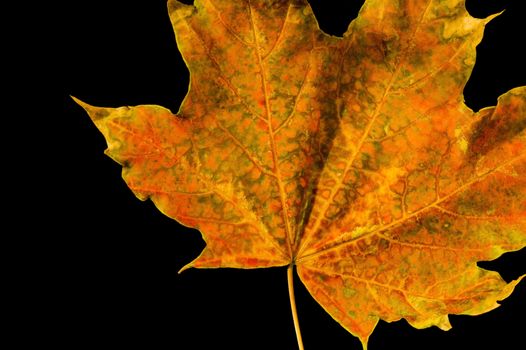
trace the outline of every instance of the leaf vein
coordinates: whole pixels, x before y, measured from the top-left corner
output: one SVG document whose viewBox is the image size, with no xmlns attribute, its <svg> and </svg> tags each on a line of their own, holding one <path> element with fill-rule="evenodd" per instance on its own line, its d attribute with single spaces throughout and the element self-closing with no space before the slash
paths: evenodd
<svg viewBox="0 0 526 350">
<path fill-rule="evenodd" d="M 261 120 L 266 121 L 261 115 L 252 109 L 245 100 L 239 95 L 237 87 L 225 76 L 223 71 L 219 63 L 216 59 L 211 53 L 209 48 L 201 37 L 199 33 L 185 20 L 184 22 L 190 30 L 196 37 L 203 47 L 207 56 L 210 60 L 212 64 L 216 69 L 219 76 L 220 80 L 224 82 L 229 91 L 233 94 L 249 113 Z"/>
<path fill-rule="evenodd" d="M 494 168 L 487 171 L 481 175 L 475 177 L 471 180 L 460 186 L 455 190 L 427 205 L 417 210 L 412 212 L 408 215 L 392 222 L 386 225 L 383 225 L 363 234 L 359 236 L 348 239 L 344 239 L 328 247 L 325 247 L 302 257 L 297 260 L 299 261 L 303 261 L 311 259 L 323 253 L 336 249 L 345 244 L 352 244 L 356 241 L 380 232 L 386 231 L 399 226 L 408 220 L 415 217 L 431 209 L 436 209 L 436 206 L 457 194 L 466 190 L 474 184 L 483 180 L 488 176 L 494 173 L 499 169 L 511 164 L 520 159 L 526 156 L 526 151 Z"/>
<path fill-rule="evenodd" d="M 333 189 L 330 193 L 328 200 L 324 202 L 324 206 L 322 207 L 318 216 L 317 216 L 312 228 L 312 232 L 315 232 L 320 229 L 320 226 L 326 213 L 333 201 L 336 194 L 343 184 L 345 178 L 352 165 L 356 159 L 369 135 L 376 120 L 384 105 L 397 76 L 398 76 L 402 66 L 400 62 L 397 62 L 396 70 L 392 74 L 382 96 L 377 105 L 373 113 L 370 117 L 370 119 L 360 139 L 357 143 L 356 147 L 349 159 L 345 160 L 345 167 L 341 175 Z M 432 0 L 428 0 L 426 7 L 421 16 L 411 36 L 409 41 L 412 42 L 418 31 L 430 6 Z M 310 240 L 306 239 L 300 250 L 300 255 L 301 252 Z M 399 53 L 399 57 L 404 57 L 407 49 Z M 349 44 L 348 49 L 352 46 Z M 340 124 L 342 119 L 340 117 Z"/>
<path fill-rule="evenodd" d="M 239 139 L 235 136 L 225 127 L 221 123 L 217 122 L 218 128 L 222 130 L 246 156 L 263 174 L 270 176 L 274 178 L 277 176 L 270 171 L 263 165 L 261 163 L 254 155 L 250 153 L 248 149 L 241 143 Z"/>
<path fill-rule="evenodd" d="M 216 15 L 223 26 L 232 36 L 233 37 L 245 46 L 248 47 L 253 48 L 253 44 L 247 42 L 242 38 L 238 35 L 232 27 L 226 23 L 221 15 L 219 10 L 218 10 L 216 5 L 214 4 L 212 0 L 207 0 L 210 4 L 213 10 L 215 11 Z"/>
<path fill-rule="evenodd" d="M 286 15 L 277 37 L 275 41 L 272 46 L 272 47 L 269 48 L 268 52 L 263 55 L 261 59 L 264 61 L 268 58 L 278 45 L 281 39 L 283 34 L 285 31 L 286 24 L 290 11 L 291 5 L 290 1 L 287 8 L 287 10 Z"/>
<path fill-rule="evenodd" d="M 279 164 L 277 148 L 273 133 L 272 120 L 269 97 L 267 89 L 267 83 L 258 40 L 257 35 L 257 31 L 252 8 L 251 0 L 248 0 L 248 4 L 250 13 L 250 20 L 253 32 L 255 47 L 255 51 L 260 71 L 261 81 L 264 96 L 267 120 L 271 149 L 274 165 L 274 171 L 276 176 L 276 180 L 279 192 L 282 209 L 282 217 L 284 221 L 288 252 L 290 257 L 292 257 L 292 231 L 289 220 L 288 213 L 287 196 L 282 182 Z"/>
</svg>

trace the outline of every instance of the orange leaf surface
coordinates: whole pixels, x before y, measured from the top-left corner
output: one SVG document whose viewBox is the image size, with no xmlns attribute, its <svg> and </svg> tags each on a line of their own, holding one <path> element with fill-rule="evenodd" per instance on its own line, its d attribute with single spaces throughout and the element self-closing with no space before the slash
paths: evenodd
<svg viewBox="0 0 526 350">
<path fill-rule="evenodd" d="M 499 97 L 497 106 L 474 112 L 463 103 L 463 90 L 475 62 L 475 49 L 489 20 L 470 17 L 461 0 L 367 1 L 342 38 L 324 35 L 305 0 L 262 1 L 195 0 L 195 7 L 169 0 L 168 7 L 177 42 L 191 73 L 190 90 L 177 114 L 154 105 L 114 108 L 93 107 L 78 100 L 108 141 L 107 154 L 124 166 L 123 177 L 138 199 L 151 199 L 164 214 L 201 232 L 206 243 L 203 253 L 184 268 L 296 266 L 301 281 L 320 305 L 365 346 L 379 319 L 390 322 L 403 318 L 416 328 L 435 326 L 449 330 L 448 314 L 478 315 L 499 306 L 497 301 L 505 299 L 524 276 L 508 284 L 497 273 L 479 268 L 475 263 L 526 247 L 526 87 L 515 88 Z"/>
</svg>

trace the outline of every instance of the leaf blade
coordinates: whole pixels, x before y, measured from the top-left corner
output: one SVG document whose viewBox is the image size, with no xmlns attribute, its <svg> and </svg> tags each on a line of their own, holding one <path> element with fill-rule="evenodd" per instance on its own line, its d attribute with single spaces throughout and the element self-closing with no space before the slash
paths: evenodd
<svg viewBox="0 0 526 350">
<path fill-rule="evenodd" d="M 173 115 L 166 109 L 156 106 L 121 107 L 116 109 L 110 108 L 93 107 L 80 101 L 76 100 L 88 113 L 96 125 L 106 138 L 108 145 L 107 155 L 123 165 L 123 178 L 138 198 L 142 200 L 151 199 L 160 211 L 184 225 L 199 229 L 208 245 L 198 258 L 185 267 L 204 267 L 231 266 L 249 268 L 280 266 L 286 265 L 288 261 L 283 246 L 278 244 L 246 203 L 246 199 L 236 193 L 229 184 L 212 182 L 206 174 L 200 173 L 201 165 L 195 154 L 195 145 L 190 133 L 192 122 Z M 225 237 L 234 240 L 235 244 L 225 244 Z"/>
<path fill-rule="evenodd" d="M 463 104 L 462 90 L 474 64 L 475 50 L 487 21 L 469 17 L 461 0 L 398 2 L 368 0 L 342 40 L 322 34 L 306 1 L 251 1 L 199 0 L 194 7 L 169 0 L 168 7 L 179 47 L 191 73 L 191 88 L 176 117 L 158 105 L 113 109 L 84 106 L 109 143 L 108 155 L 125 166 L 123 177 L 140 199 L 151 198 L 161 211 L 187 226 L 199 228 L 208 246 L 199 257 L 185 267 L 226 267 L 249 268 L 297 264 L 300 276 L 317 301 L 345 328 L 359 337 L 364 346 L 379 319 L 393 321 L 404 317 L 417 328 L 435 325 L 448 330 L 447 313 L 477 314 L 492 309 L 523 277 L 507 285 L 498 274 L 477 268 L 475 263 L 524 246 L 525 242 L 525 87 L 517 88 L 501 96 L 498 105 L 475 113 Z"/>
<path fill-rule="evenodd" d="M 475 265 L 478 261 L 495 259 L 505 252 L 518 250 L 526 245 L 526 179 L 523 175 L 526 165 L 526 87 L 514 89 L 500 97 L 497 107 L 482 111 L 486 118 L 476 119 L 470 125 L 471 133 L 465 131 L 471 141 L 465 150 L 461 167 L 467 167 L 471 176 L 465 183 L 428 206 L 424 207 L 389 225 L 377 227 L 369 232 L 336 244 L 299 260 L 298 273 L 309 291 L 328 312 L 363 342 L 367 340 L 373 329 L 372 324 L 366 329 L 359 325 L 368 320 L 362 315 L 391 322 L 403 317 L 417 329 L 435 325 L 445 330 L 450 329 L 447 314 L 464 314 L 473 315 L 487 312 L 498 306 L 495 302 L 507 297 L 524 276 L 507 284 L 498 273 L 483 270 Z M 469 147 L 488 149 L 484 156 L 468 152 Z M 330 304 L 336 304 L 352 313 L 352 317 L 335 310 Z M 496 129 L 495 121 L 503 127 Z M 499 137 L 499 131 L 504 135 L 513 137 Z M 468 173 L 459 168 L 457 173 Z M 486 137 L 491 130 L 491 138 Z"/>
</svg>

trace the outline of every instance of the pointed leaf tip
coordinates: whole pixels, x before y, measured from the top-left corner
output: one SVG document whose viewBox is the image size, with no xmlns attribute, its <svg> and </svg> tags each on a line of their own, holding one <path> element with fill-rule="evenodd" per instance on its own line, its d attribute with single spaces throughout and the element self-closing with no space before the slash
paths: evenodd
<svg viewBox="0 0 526 350">
<path fill-rule="evenodd" d="M 193 266 L 194 268 L 193 264 L 193 260 L 192 262 L 187 264 L 181 268 L 178 272 L 178 274 L 180 274 L 188 269 L 192 268 Z"/>
<path fill-rule="evenodd" d="M 83 108 L 94 122 L 107 117 L 110 115 L 115 108 L 109 108 L 99 107 L 93 106 L 73 96 L 70 96 L 74 101 L 76 103 Z"/>
<path fill-rule="evenodd" d="M 84 109 L 86 110 L 90 107 L 91 107 L 90 105 L 77 98 L 74 96 L 70 95 L 71 99 L 80 106 Z"/>
<path fill-rule="evenodd" d="M 500 11 L 500 12 L 490 15 L 483 19 L 485 25 L 486 25 L 495 18 L 501 15 L 506 11 L 504 10 Z"/>
</svg>

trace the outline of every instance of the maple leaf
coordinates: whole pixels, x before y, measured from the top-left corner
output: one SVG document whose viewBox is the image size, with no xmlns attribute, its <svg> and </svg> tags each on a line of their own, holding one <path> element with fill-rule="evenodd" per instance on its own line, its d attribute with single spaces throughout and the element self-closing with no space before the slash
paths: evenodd
<svg viewBox="0 0 526 350">
<path fill-rule="evenodd" d="M 288 266 L 289 288 L 299 347 L 301 342 L 291 282 L 294 265 L 308 291 L 327 312 L 365 346 L 379 319 L 391 322 L 404 318 L 417 329 L 434 325 L 449 330 L 448 314 L 476 315 L 496 308 L 524 276 L 507 284 L 498 273 L 479 268 L 475 263 L 526 247 L 526 87 L 515 88 L 499 97 L 497 106 L 474 112 L 464 104 L 462 93 L 475 61 L 475 49 L 489 20 L 470 17 L 461 0 L 367 1 L 342 38 L 328 36 L 320 30 L 309 5 L 303 0 L 262 1 L 195 0 L 195 7 L 170 0 L 168 6 L 179 48 L 191 72 L 190 90 L 176 116 L 161 106 L 106 108 L 90 106 L 78 100 L 108 141 L 107 154 L 124 166 L 123 178 L 140 200 L 151 199 L 163 214 L 200 231 L 207 245 L 199 257 L 183 268 L 253 268 Z"/>
</svg>

